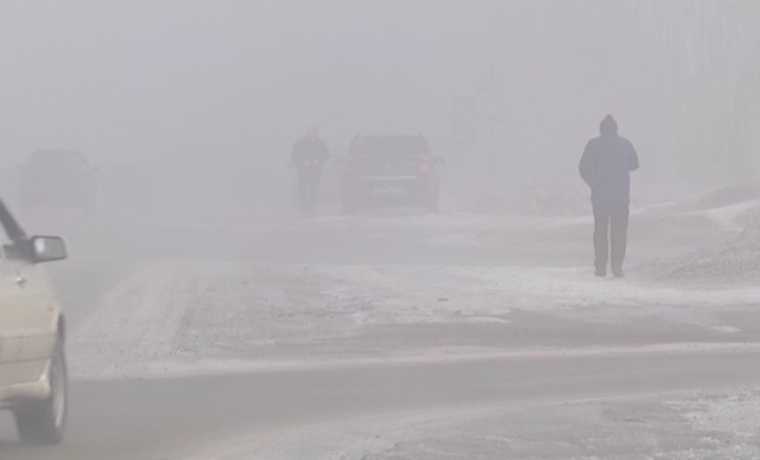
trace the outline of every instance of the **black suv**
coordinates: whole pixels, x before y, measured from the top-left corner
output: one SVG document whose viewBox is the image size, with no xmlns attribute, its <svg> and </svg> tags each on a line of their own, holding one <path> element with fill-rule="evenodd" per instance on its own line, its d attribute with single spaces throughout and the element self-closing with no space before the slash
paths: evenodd
<svg viewBox="0 0 760 460">
<path fill-rule="evenodd" d="M 353 212 L 373 204 L 417 205 L 436 212 L 439 202 L 439 185 L 440 181 L 438 169 L 441 161 L 433 155 L 426 139 L 419 134 L 418 135 L 356 136 L 351 143 L 342 182 L 342 202 L 344 211 Z"/>
</svg>

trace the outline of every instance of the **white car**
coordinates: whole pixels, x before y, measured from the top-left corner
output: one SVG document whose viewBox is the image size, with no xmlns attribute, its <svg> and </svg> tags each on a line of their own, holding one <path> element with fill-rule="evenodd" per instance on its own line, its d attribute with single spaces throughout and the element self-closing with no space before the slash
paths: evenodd
<svg viewBox="0 0 760 460">
<path fill-rule="evenodd" d="M 68 382 L 65 355 L 65 324 L 64 317 L 41 263 L 65 259 L 67 255 L 64 241 L 58 237 L 40 236 L 28 237 L 4 203 L 0 200 L 0 220 L 2 244 L 0 248 L 0 409 L 10 409 L 14 414 L 21 441 L 38 444 L 56 444 L 62 440 L 66 423 Z"/>
</svg>

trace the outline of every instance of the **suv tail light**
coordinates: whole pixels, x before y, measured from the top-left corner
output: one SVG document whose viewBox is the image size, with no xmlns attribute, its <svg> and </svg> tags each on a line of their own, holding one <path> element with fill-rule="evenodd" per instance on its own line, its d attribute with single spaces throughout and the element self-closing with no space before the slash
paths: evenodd
<svg viewBox="0 0 760 460">
<path fill-rule="evenodd" d="M 423 175 L 429 174 L 430 173 L 432 168 L 431 163 L 428 159 L 424 158 L 419 161 L 418 166 L 418 172 Z"/>
</svg>

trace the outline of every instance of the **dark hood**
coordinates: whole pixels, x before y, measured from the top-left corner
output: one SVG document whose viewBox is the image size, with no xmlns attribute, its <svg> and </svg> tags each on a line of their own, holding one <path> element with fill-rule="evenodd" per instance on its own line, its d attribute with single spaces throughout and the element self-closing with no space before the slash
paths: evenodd
<svg viewBox="0 0 760 460">
<path fill-rule="evenodd" d="M 604 136 L 612 136 L 617 135 L 618 131 L 618 125 L 615 119 L 611 115 L 607 115 L 602 121 L 600 125 L 600 133 Z"/>
</svg>

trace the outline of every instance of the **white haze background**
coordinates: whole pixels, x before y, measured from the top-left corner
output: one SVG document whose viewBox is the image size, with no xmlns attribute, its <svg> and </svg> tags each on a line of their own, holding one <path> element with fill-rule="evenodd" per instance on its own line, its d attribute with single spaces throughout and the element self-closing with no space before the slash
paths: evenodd
<svg viewBox="0 0 760 460">
<path fill-rule="evenodd" d="M 503 195 L 543 193 L 547 200 L 586 193 L 574 174 L 578 156 L 603 115 L 611 111 L 641 152 L 643 168 L 638 178 L 640 201 L 661 200 L 690 189 L 747 181 L 756 175 L 760 96 L 757 19 L 760 9 L 755 1 L 601 1 L 346 1 L 217 1 L 179 0 L 108 2 L 79 0 L 26 2 L 8 0 L 0 7 L 0 51 L 3 73 L 0 89 L 0 153 L 9 171 L 30 151 L 43 147 L 82 150 L 98 168 L 105 182 L 144 203 L 138 190 L 150 190 L 153 202 L 165 198 L 164 214 L 188 201 L 210 208 L 225 203 L 252 208 L 287 207 L 290 188 L 287 155 L 294 139 L 312 126 L 319 126 L 334 155 L 342 155 L 353 134 L 381 132 L 422 132 L 430 138 L 437 152 L 448 158 L 449 205 L 471 208 L 477 203 L 498 203 Z"/>
</svg>

